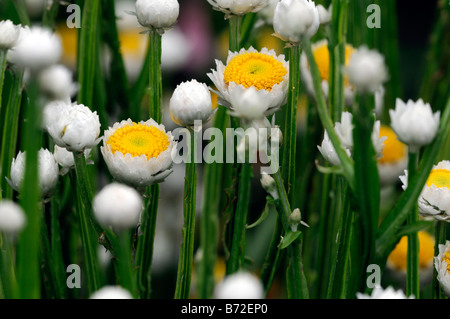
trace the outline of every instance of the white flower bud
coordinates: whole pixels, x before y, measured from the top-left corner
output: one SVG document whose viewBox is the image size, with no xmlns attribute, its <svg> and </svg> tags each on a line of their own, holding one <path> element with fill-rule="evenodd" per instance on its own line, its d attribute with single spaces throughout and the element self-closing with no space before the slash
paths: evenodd
<svg viewBox="0 0 450 319">
<path fill-rule="evenodd" d="M 81 104 L 70 104 L 66 102 L 58 101 L 50 102 L 45 108 L 44 113 L 44 124 L 48 132 L 58 146 L 67 148 L 67 150 L 74 152 L 82 152 L 88 148 L 92 148 L 100 142 L 99 136 L 100 132 L 100 121 L 96 111 L 92 112 L 89 108 Z"/>
<path fill-rule="evenodd" d="M 41 90 L 46 94 L 52 99 L 57 100 L 65 100 L 69 99 L 76 93 L 77 89 L 77 85 L 73 81 L 73 76 L 72 71 L 63 65 L 53 65 L 41 71 L 38 76 L 38 79 Z"/>
<path fill-rule="evenodd" d="M 216 287 L 214 291 L 214 299 L 263 299 L 265 294 L 264 289 L 261 282 L 260 282 L 259 278 L 250 273 L 241 271 L 230 275 L 224 278 Z"/>
<path fill-rule="evenodd" d="M 292 232 L 296 232 L 298 228 L 298 224 L 301 224 L 307 227 L 309 227 L 309 225 L 302 221 L 301 218 L 301 213 L 299 209 L 297 207 L 296 210 L 295 208 L 291 214 L 290 214 L 288 219 L 291 229 Z"/>
<path fill-rule="evenodd" d="M 55 145 L 54 150 L 54 157 L 57 163 L 61 166 L 60 175 L 65 175 L 69 170 L 75 166 L 74 156 L 73 152 L 68 151 L 66 148 Z M 90 160 L 88 160 L 90 155 L 91 149 L 85 149 L 84 154 L 88 164 L 94 163 Z"/>
<path fill-rule="evenodd" d="M 269 4 L 261 10 L 260 10 L 258 14 L 261 19 L 267 24 L 272 25 L 273 23 L 274 11 L 276 6 L 279 1 L 280 0 L 269 0 Z"/>
<path fill-rule="evenodd" d="M 0 21 L 0 50 L 6 50 L 10 49 L 15 46 L 20 34 L 20 31 L 21 27 L 19 26 L 14 25 L 12 21 L 10 20 L 3 20 L 5 21 Z"/>
<path fill-rule="evenodd" d="M 396 98 L 395 110 L 389 110 L 391 125 L 398 137 L 403 143 L 408 144 L 413 151 L 432 142 L 438 132 L 440 119 L 440 111 L 433 113 L 430 104 L 426 103 L 420 98 L 416 103 L 409 99 L 406 104 L 400 99 Z"/>
<path fill-rule="evenodd" d="M 45 149 L 40 149 L 38 153 L 38 174 L 40 187 L 42 195 L 44 196 L 50 193 L 55 187 L 57 183 L 59 174 L 58 165 L 54 158 L 53 154 L 49 150 Z M 22 187 L 26 163 L 26 152 L 22 152 L 20 151 L 15 159 L 12 160 L 10 175 L 11 179 L 8 179 L 8 182 L 14 190 L 20 192 Z"/>
<path fill-rule="evenodd" d="M 89 299 L 133 299 L 131 293 L 127 290 L 119 286 L 105 286 L 92 294 Z"/>
<path fill-rule="evenodd" d="M 179 13 L 179 4 L 177 0 L 136 0 L 136 12 L 139 23 L 144 27 L 157 29 L 161 33 L 165 30 L 170 28 L 176 23 Z"/>
<path fill-rule="evenodd" d="M 367 92 L 374 93 L 388 78 L 388 73 L 383 56 L 377 50 L 369 50 L 367 47 L 363 46 L 359 48 L 351 56 L 346 70 L 349 81 L 359 92 Z"/>
<path fill-rule="evenodd" d="M 94 198 L 93 203 L 93 209 L 95 217 L 102 226 L 107 227 L 112 227 L 114 230 L 119 231 L 137 226 L 141 212 L 143 208 L 143 202 L 141 196 L 134 188 L 118 183 L 111 183 L 103 188 Z"/>
<path fill-rule="evenodd" d="M 204 122 L 208 121 L 214 113 L 214 110 L 212 104 L 211 95 L 208 87 L 205 83 L 200 83 L 195 80 L 192 80 L 187 82 L 183 82 L 177 86 L 173 93 L 169 104 L 170 116 L 174 122 L 181 126 L 190 126 L 194 125 L 194 121 L 198 120 Z"/>
<path fill-rule="evenodd" d="M 309 0 L 281 0 L 277 5 L 274 12 L 273 25 L 276 35 L 283 40 L 296 44 L 298 44 L 303 36 L 310 38 L 317 32 L 320 24 L 319 17 L 319 13 L 313 1 Z"/>
<path fill-rule="evenodd" d="M 212 6 L 214 10 L 221 11 L 226 14 L 226 18 L 228 18 L 232 15 L 243 15 L 250 12 L 256 12 L 260 10 L 268 5 L 269 0 L 207 0 Z"/>
<path fill-rule="evenodd" d="M 40 70 L 58 62 L 62 53 L 62 48 L 61 39 L 49 29 L 36 26 L 30 28 L 27 26 L 23 28 L 22 27 L 19 38 L 13 50 L 8 51 L 7 57 L 8 61 L 21 67 L 27 67 L 34 71 Z"/>
<path fill-rule="evenodd" d="M 332 11 L 332 6 L 331 4 L 327 10 L 324 6 L 323 7 L 320 3 L 317 7 L 319 15 L 320 24 L 326 24 L 330 23 L 331 19 Z"/>
<path fill-rule="evenodd" d="M 261 172 L 261 177 L 260 181 L 262 186 L 264 190 L 272 196 L 272 198 L 277 199 L 279 198 L 278 193 L 276 187 L 275 180 L 268 174 L 263 172 L 262 174 Z"/>
<path fill-rule="evenodd" d="M 25 214 L 23 210 L 19 205 L 12 201 L 6 199 L 1 201 L 0 202 L 0 231 L 5 233 L 9 236 L 15 237 L 24 227 L 26 222 L 26 218 Z"/>
</svg>

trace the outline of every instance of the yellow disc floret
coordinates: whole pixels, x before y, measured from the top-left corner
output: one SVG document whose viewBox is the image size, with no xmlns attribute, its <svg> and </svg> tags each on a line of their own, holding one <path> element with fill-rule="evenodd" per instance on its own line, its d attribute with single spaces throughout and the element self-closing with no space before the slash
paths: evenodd
<svg viewBox="0 0 450 319">
<path fill-rule="evenodd" d="M 258 90 L 264 89 L 270 91 L 274 85 L 282 82 L 284 77 L 287 73 L 287 71 L 283 64 L 272 56 L 257 52 L 248 53 L 240 54 L 231 59 L 225 68 L 224 75 L 224 80 L 226 84 L 233 82 L 237 84 L 241 84 L 246 88 L 253 86 Z"/>
<path fill-rule="evenodd" d="M 447 271 L 450 275 L 450 249 L 448 250 L 447 250 L 442 258 L 442 261 L 446 262 L 447 266 Z"/>
<path fill-rule="evenodd" d="M 144 154 L 148 160 L 153 157 L 156 157 L 164 151 L 168 149 L 170 143 L 169 139 L 165 133 L 156 127 L 133 123 L 133 125 L 126 125 L 116 130 L 105 143 L 110 145 L 113 154 L 118 151 L 125 155 L 128 153 L 134 157 L 138 157 Z"/>
<path fill-rule="evenodd" d="M 320 75 L 322 79 L 328 81 L 329 79 L 329 53 L 328 46 L 325 41 L 324 44 L 319 46 L 315 48 L 313 52 L 314 58 L 318 67 Z M 346 44 L 345 53 L 345 64 L 347 67 L 351 54 L 356 50 L 352 46 Z M 344 76 L 344 85 L 347 86 L 348 80 L 346 76 Z"/>
<path fill-rule="evenodd" d="M 383 156 L 377 161 L 382 164 L 395 163 L 400 161 L 406 156 L 407 152 L 407 146 L 398 140 L 396 134 L 391 128 L 387 126 L 381 125 L 380 128 L 380 132 L 379 137 L 388 137 L 384 142 Z"/>
<path fill-rule="evenodd" d="M 450 170 L 440 169 L 433 169 L 429 176 L 427 180 L 427 186 L 429 187 L 434 184 L 437 188 L 446 188 L 450 189 Z"/>
<path fill-rule="evenodd" d="M 432 264 L 434 254 L 434 241 L 433 237 L 426 232 L 420 231 L 418 232 L 419 244 L 419 266 L 422 270 L 426 268 Z M 395 248 L 390 254 L 388 259 L 390 263 L 395 269 L 400 270 L 406 270 L 407 260 L 407 254 L 408 240 L 407 236 L 403 236 L 398 243 Z"/>
</svg>

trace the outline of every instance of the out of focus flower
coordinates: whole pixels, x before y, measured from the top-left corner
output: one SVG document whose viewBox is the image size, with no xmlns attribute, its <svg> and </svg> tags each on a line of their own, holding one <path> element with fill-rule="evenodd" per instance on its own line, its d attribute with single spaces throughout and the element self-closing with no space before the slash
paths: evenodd
<svg viewBox="0 0 450 319">
<path fill-rule="evenodd" d="M 260 282 L 259 278 L 250 273 L 246 272 L 239 272 L 230 275 L 224 278 L 216 287 L 214 291 L 214 299 L 263 299 L 265 294 L 264 293 L 264 289 L 261 282 Z"/>
<path fill-rule="evenodd" d="M 14 23 L 10 20 L 2 20 L 4 21 L 0 21 L 0 50 L 8 50 L 15 46 L 20 34 L 21 27 L 13 24 Z"/>
<path fill-rule="evenodd" d="M 137 187 L 143 187 L 163 181 L 171 172 L 172 162 L 172 154 L 176 149 L 176 144 L 171 133 L 165 131 L 164 126 L 157 123 L 152 119 L 143 122 L 135 123 L 128 119 L 115 124 L 104 133 L 103 144 L 101 148 L 101 152 L 111 174 L 117 181 Z"/>
<path fill-rule="evenodd" d="M 275 31 L 275 35 L 283 40 L 297 45 L 303 37 L 311 38 L 317 31 L 320 25 L 318 9 L 313 1 L 309 0 L 282 0 L 276 5 L 273 20 L 273 26 Z"/>
<path fill-rule="evenodd" d="M 53 65 L 41 71 L 38 76 L 38 79 L 41 90 L 51 99 L 56 100 L 66 100 L 71 98 L 76 92 L 78 88 L 77 84 L 73 82 L 73 75 L 72 71 L 63 65 Z"/>
<path fill-rule="evenodd" d="M 450 297 L 450 241 L 446 241 L 445 245 L 441 244 L 438 245 L 439 252 L 437 256 L 434 258 L 434 262 L 435 268 L 437 272 L 437 278 L 446 295 Z"/>
<path fill-rule="evenodd" d="M 0 231 L 10 236 L 15 237 L 24 227 L 26 223 L 26 218 L 25 213 L 21 207 L 21 206 L 10 200 L 4 199 L 0 201 Z"/>
<path fill-rule="evenodd" d="M 133 299 L 131 293 L 127 290 L 119 286 L 105 286 L 92 294 L 89 299 Z"/>
<path fill-rule="evenodd" d="M 177 0 L 167 0 L 163 1 L 157 0 L 136 0 L 136 12 L 137 18 L 140 24 L 144 27 L 154 29 L 158 32 L 162 34 L 165 30 L 169 29 L 176 23 L 179 13 L 179 4 Z"/>
<path fill-rule="evenodd" d="M 128 229 L 137 226 L 141 212 L 143 208 L 143 202 L 141 196 L 134 188 L 118 183 L 113 183 L 104 187 L 93 199 L 93 207 L 94 215 L 100 224 L 105 227 L 112 227 L 113 230 L 119 231 Z"/>
<path fill-rule="evenodd" d="M 420 98 L 416 103 L 409 99 L 406 104 L 400 99 L 396 98 L 395 110 L 389 110 L 391 121 L 391 125 L 401 141 L 409 146 L 411 151 L 416 152 L 420 147 L 430 144 L 435 137 L 438 131 L 440 119 L 440 111 L 433 113 L 430 104 L 426 103 Z"/>
<path fill-rule="evenodd" d="M 19 38 L 13 50 L 8 51 L 7 57 L 8 61 L 21 67 L 27 67 L 34 71 L 38 71 L 58 62 L 62 53 L 61 39 L 49 29 L 37 26 L 30 27 L 26 26 L 21 29 Z"/>
<path fill-rule="evenodd" d="M 81 104 L 71 103 L 61 101 L 55 101 L 50 103 L 45 107 L 44 114 L 44 123 L 48 132 L 57 146 L 64 147 L 71 152 L 82 152 L 86 149 L 90 149 L 97 145 L 100 141 L 99 137 L 100 133 L 100 125 L 99 118 L 95 110 L 93 113 L 89 108 Z"/>
<path fill-rule="evenodd" d="M 388 73 L 384 58 L 385 57 L 375 50 L 371 50 L 364 46 L 359 48 L 351 55 L 346 71 L 350 83 L 354 86 L 357 91 L 373 93 L 388 79 Z"/>
<path fill-rule="evenodd" d="M 221 61 L 216 60 L 217 69 L 208 74 L 218 90 L 219 101 L 218 103 L 226 107 L 230 108 L 234 115 L 248 119 L 257 119 L 272 114 L 276 111 L 285 103 L 287 94 L 289 73 L 289 67 L 282 54 L 278 56 L 274 51 L 264 48 L 259 52 L 251 47 L 249 50 L 241 49 L 239 53 L 235 52 L 229 52 L 226 67 Z M 247 110 L 245 106 L 248 101 L 251 103 Z"/>
<path fill-rule="evenodd" d="M 398 290 L 396 291 L 393 287 L 389 286 L 388 288 L 384 289 L 380 287 L 378 287 L 374 288 L 371 295 L 364 294 L 360 293 L 356 293 L 357 299 L 410 299 L 415 299 L 415 296 L 411 296 L 407 298 L 405 294 L 402 290 Z"/>
<path fill-rule="evenodd" d="M 170 116 L 175 123 L 181 126 L 193 126 L 196 120 L 204 122 L 208 121 L 214 113 L 210 92 L 208 86 L 195 80 L 192 80 L 187 82 L 183 82 L 177 86 L 172 95 L 169 104 Z"/>
<path fill-rule="evenodd" d="M 319 15 L 319 18 L 320 24 L 326 24 L 330 23 L 332 14 L 332 5 L 329 6 L 327 10 L 324 6 L 323 7 L 320 3 L 317 7 Z"/>
<path fill-rule="evenodd" d="M 61 166 L 60 175 L 64 175 L 72 168 L 74 168 L 75 164 L 74 157 L 74 153 L 70 151 L 63 147 L 59 147 L 58 145 L 55 145 L 54 150 L 54 157 L 57 163 Z M 87 164 L 91 164 L 93 163 L 89 158 L 91 151 L 91 149 L 85 149 L 84 151 L 84 155 L 86 159 Z"/>
<path fill-rule="evenodd" d="M 38 175 L 41 192 L 43 196 L 48 195 L 55 187 L 58 180 L 59 172 L 58 165 L 54 158 L 53 154 L 49 150 L 41 148 L 38 153 Z M 17 191 L 20 192 L 23 185 L 24 176 L 26 164 L 26 152 L 19 151 L 18 155 L 12 161 L 10 175 L 11 179 L 7 179 L 12 188 Z"/>
<path fill-rule="evenodd" d="M 268 5 L 269 0 L 207 0 L 212 5 L 213 9 L 225 13 L 225 17 L 226 19 L 233 15 L 243 15 L 250 12 L 257 12 Z"/>
<path fill-rule="evenodd" d="M 258 14 L 259 18 L 265 23 L 269 25 L 272 25 L 273 23 L 274 13 L 276 6 L 280 0 L 269 0 L 269 1 L 268 5 L 259 11 Z"/>
<path fill-rule="evenodd" d="M 380 137 L 384 136 L 388 138 L 384 142 L 383 157 L 379 158 L 377 162 L 378 169 L 380 180 L 381 185 L 390 185 L 399 182 L 399 176 L 402 175 L 408 164 L 408 153 L 407 146 L 398 140 L 396 134 L 391 128 L 387 126 L 381 125 L 380 130 Z"/>
</svg>

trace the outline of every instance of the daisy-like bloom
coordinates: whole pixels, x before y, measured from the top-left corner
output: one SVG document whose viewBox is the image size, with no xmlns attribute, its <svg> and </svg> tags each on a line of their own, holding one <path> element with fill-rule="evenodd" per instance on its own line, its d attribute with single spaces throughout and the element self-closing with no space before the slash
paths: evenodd
<svg viewBox="0 0 450 319">
<path fill-rule="evenodd" d="M 259 278 L 250 273 L 241 271 L 230 275 L 224 278 L 216 287 L 214 291 L 214 299 L 263 299 L 265 294 L 264 293 L 264 289 L 261 282 L 260 282 Z"/>
<path fill-rule="evenodd" d="M 389 110 L 391 125 L 401 141 L 409 146 L 411 151 L 418 151 L 420 147 L 427 145 L 434 139 L 438 131 L 440 119 L 440 111 L 433 113 L 430 104 L 425 102 L 420 98 L 416 103 L 409 99 L 406 104 L 400 99 L 396 98 L 395 110 Z"/>
<path fill-rule="evenodd" d="M 92 294 L 89 299 L 133 299 L 131 293 L 127 290 L 119 286 L 105 286 Z"/>
<path fill-rule="evenodd" d="M 82 152 L 86 149 L 91 149 L 97 145 L 100 141 L 100 121 L 96 111 L 92 112 L 89 108 L 81 104 L 71 103 L 60 101 L 55 101 L 48 104 L 44 110 L 44 124 L 46 128 L 56 145 L 63 147 L 72 152 Z"/>
<path fill-rule="evenodd" d="M 38 76 L 38 81 L 41 89 L 50 99 L 57 100 L 66 100 L 71 98 L 77 91 L 78 87 L 73 81 L 73 75 L 72 71 L 63 65 L 53 65 L 41 71 Z"/>
<path fill-rule="evenodd" d="M 227 19 L 233 15 L 243 15 L 250 12 L 257 12 L 259 11 L 268 5 L 269 0 L 207 0 L 212 5 L 213 9 L 225 13 L 225 19 Z"/>
<path fill-rule="evenodd" d="M 181 126 L 189 127 L 194 125 L 194 121 L 199 120 L 197 121 L 207 122 L 215 112 L 212 103 L 211 94 L 207 85 L 199 82 L 194 79 L 190 81 L 179 84 L 174 91 L 170 100 L 169 107 L 171 119 L 177 124 Z"/>
<path fill-rule="evenodd" d="M 15 237 L 24 227 L 26 222 L 26 218 L 25 213 L 21 207 L 21 206 L 14 202 L 9 200 L 4 200 L 0 201 L 0 231 L 5 233 L 9 236 Z"/>
<path fill-rule="evenodd" d="M 176 144 L 171 133 L 165 131 L 164 125 L 161 125 L 150 119 L 145 122 L 134 123 L 129 119 L 115 124 L 104 133 L 103 144 L 101 148 L 101 152 L 111 174 L 117 181 L 137 187 L 143 187 L 163 181 L 172 171 L 171 167 L 173 163 L 172 158 L 172 154 L 176 149 Z"/>
<path fill-rule="evenodd" d="M 425 217 L 433 217 L 438 220 L 450 220 L 450 161 L 444 160 L 434 166 L 418 199 L 419 214 Z M 408 182 L 408 173 L 405 169 L 405 175 L 399 176 L 403 184 L 403 189 L 406 189 Z"/>
<path fill-rule="evenodd" d="M 380 183 L 383 185 L 391 185 L 399 181 L 399 176 L 402 175 L 408 164 L 408 150 L 406 145 L 399 141 L 396 134 L 390 127 L 381 124 L 380 131 L 380 137 L 388 137 L 384 142 L 383 157 L 379 158 L 377 162 L 378 170 L 380 178 Z"/>
<path fill-rule="evenodd" d="M 33 71 L 40 70 L 58 62 L 62 53 L 62 48 L 61 39 L 49 29 L 37 26 L 30 27 L 26 26 L 20 30 L 20 35 L 14 48 L 14 50 L 9 50 L 7 56 L 9 62 L 24 68 L 28 67 Z"/>
<path fill-rule="evenodd" d="M 364 294 L 360 293 L 356 293 L 357 299 L 415 299 L 415 297 L 414 296 L 406 297 L 405 293 L 401 290 L 397 290 L 397 291 L 391 286 L 387 287 L 389 288 L 384 289 L 380 287 L 378 287 L 374 288 L 371 295 Z"/>
<path fill-rule="evenodd" d="M 161 34 L 166 30 L 170 29 L 176 22 L 178 18 L 179 12 L 179 4 L 177 0 L 167 0 L 163 1 L 159 0 L 136 0 L 136 14 L 138 21 L 142 26 L 147 28 L 154 29 Z"/>
<path fill-rule="evenodd" d="M 61 166 L 60 175 L 66 175 L 69 170 L 75 166 L 74 156 L 73 152 L 68 151 L 66 148 L 55 145 L 54 150 L 54 157 L 57 163 Z M 89 160 L 90 152 L 91 154 L 91 149 L 85 149 L 84 151 L 84 155 L 86 159 L 87 164 L 91 164 L 94 162 L 91 160 Z"/>
<path fill-rule="evenodd" d="M 10 20 L 2 20 L 4 21 L 0 21 L 0 50 L 8 50 L 15 46 L 20 34 L 21 27 L 13 24 L 14 23 Z"/>
<path fill-rule="evenodd" d="M 384 58 L 385 57 L 375 50 L 371 50 L 364 46 L 362 46 L 355 51 L 351 56 L 346 70 L 349 81 L 355 88 L 358 92 L 366 92 L 373 93 L 379 89 L 388 78 L 388 73 Z"/>
<path fill-rule="evenodd" d="M 55 187 L 58 181 L 59 173 L 58 165 L 54 158 L 53 154 L 49 150 L 41 148 L 38 153 L 38 175 L 41 192 L 43 196 L 48 195 Z M 18 155 L 12 161 L 10 173 L 11 178 L 7 180 L 11 187 L 20 193 L 24 177 L 26 162 L 26 151 L 24 152 L 19 151 Z"/>
<path fill-rule="evenodd" d="M 419 275 L 420 283 L 424 285 L 430 282 L 432 278 L 433 270 L 434 246 L 434 238 L 429 233 L 422 231 L 418 231 L 419 247 Z M 408 240 L 407 236 L 403 236 L 390 254 L 387 260 L 387 267 L 394 278 L 395 278 L 402 283 L 406 283 L 407 265 L 407 254 Z"/>
<path fill-rule="evenodd" d="M 450 241 L 446 241 L 446 245 L 440 244 L 438 245 L 439 253 L 434 259 L 434 265 L 437 272 L 437 278 L 446 295 L 450 297 Z"/>
<path fill-rule="evenodd" d="M 94 215 L 101 225 L 105 227 L 112 227 L 113 230 L 119 231 L 131 228 L 137 226 L 141 212 L 143 208 L 143 202 L 141 196 L 134 188 L 118 183 L 113 183 L 106 186 L 94 197 L 93 206 Z"/>
<path fill-rule="evenodd" d="M 278 37 L 284 41 L 289 42 L 295 45 L 299 43 L 303 37 L 311 38 L 318 30 L 320 23 L 318 10 L 313 1 L 309 0 L 281 0 L 276 6 L 273 19 L 273 25 L 275 33 L 274 35 Z"/>
<path fill-rule="evenodd" d="M 242 49 L 238 52 L 229 52 L 226 67 L 221 61 L 216 60 L 216 70 L 212 70 L 208 75 L 218 90 L 217 93 L 219 97 L 218 103 L 226 107 L 231 109 L 233 115 L 247 119 L 259 119 L 265 116 L 272 114 L 280 108 L 286 101 L 289 75 L 289 67 L 283 55 L 276 56 L 275 51 L 263 48 L 260 52 L 251 47 L 249 50 Z M 250 108 L 246 103 L 251 103 Z"/>
</svg>

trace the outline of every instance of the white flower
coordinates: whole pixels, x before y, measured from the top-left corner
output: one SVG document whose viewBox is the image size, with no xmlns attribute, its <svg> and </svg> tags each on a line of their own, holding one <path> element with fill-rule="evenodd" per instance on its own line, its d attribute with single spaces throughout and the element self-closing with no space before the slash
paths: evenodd
<svg viewBox="0 0 450 319">
<path fill-rule="evenodd" d="M 387 287 L 389 288 L 384 289 L 381 287 L 375 287 L 373 290 L 371 295 L 363 294 L 358 292 L 356 293 L 357 299 L 410 299 L 415 299 L 415 296 L 411 296 L 407 298 L 405 294 L 402 290 L 397 290 L 397 291 L 391 286 Z"/>
<path fill-rule="evenodd" d="M 241 271 L 230 275 L 224 278 L 216 287 L 214 291 L 214 299 L 264 299 L 264 290 L 259 278 L 250 273 Z"/>
<path fill-rule="evenodd" d="M 134 188 L 118 183 L 111 183 L 103 188 L 93 199 L 93 207 L 94 215 L 100 224 L 105 227 L 111 227 L 115 230 L 124 230 L 133 227 L 137 227 L 139 220 L 140 214 L 143 208 L 143 202 L 141 196 Z"/>
<path fill-rule="evenodd" d="M 173 156 L 172 152 L 176 152 L 176 144 L 171 133 L 165 131 L 164 125 L 159 125 L 152 118 L 144 122 L 134 123 L 129 119 L 115 124 L 104 132 L 103 145 L 100 149 L 111 174 L 117 181 L 138 187 L 142 187 L 161 182 L 172 172 Z"/>
<path fill-rule="evenodd" d="M 430 104 L 426 103 L 420 98 L 416 103 L 409 99 L 406 104 L 400 99 L 396 98 L 395 110 L 389 110 L 391 125 L 401 141 L 410 146 L 412 151 L 416 151 L 421 147 L 427 145 L 432 142 L 438 132 L 440 119 L 440 111 L 433 113 Z"/>
<path fill-rule="evenodd" d="M 310 39 L 317 31 L 320 24 L 318 10 L 313 1 L 309 0 L 281 0 L 277 5 L 274 12 L 273 25 L 276 35 L 283 40 L 294 44 L 298 44 L 304 36 Z"/>
<path fill-rule="evenodd" d="M 92 112 L 89 108 L 81 104 L 71 103 L 60 101 L 55 101 L 48 104 L 44 110 L 44 124 L 48 132 L 57 146 L 64 147 L 71 152 L 82 152 L 88 148 L 92 148 L 99 143 L 100 127 L 99 117 L 96 111 Z"/>
<path fill-rule="evenodd" d="M 446 241 L 445 245 L 441 244 L 438 245 L 439 253 L 435 258 L 434 256 L 434 262 L 435 268 L 437 272 L 437 278 L 446 295 L 450 297 L 450 271 L 449 273 L 450 265 L 450 241 Z"/>
<path fill-rule="evenodd" d="M 263 21 L 267 24 L 272 25 L 273 23 L 274 11 L 276 6 L 280 0 L 269 0 L 269 1 L 268 5 L 259 11 L 258 14 L 262 21 Z"/>
<path fill-rule="evenodd" d="M 105 286 L 92 294 L 89 299 L 133 299 L 131 293 L 127 290 L 119 286 Z"/>
<path fill-rule="evenodd" d="M 332 7 L 331 3 L 327 10 L 324 6 L 323 7 L 320 3 L 317 7 L 319 15 L 319 18 L 320 24 L 326 24 L 330 23 L 332 14 Z"/>
<path fill-rule="evenodd" d="M 27 67 L 34 71 L 42 69 L 58 62 L 62 53 L 62 48 L 61 39 L 49 29 L 37 26 L 27 27 L 22 28 L 20 34 L 19 38 L 13 50 L 9 50 L 7 56 L 8 61 L 21 67 Z"/>
<path fill-rule="evenodd" d="M 25 213 L 21 207 L 21 206 L 14 202 L 6 199 L 0 201 L 0 231 L 5 233 L 10 236 L 14 236 L 18 234 L 24 227 L 26 223 L 26 218 Z"/>
<path fill-rule="evenodd" d="M 14 47 L 19 37 L 20 33 L 21 27 L 13 24 L 14 23 L 10 20 L 2 20 L 4 21 L 0 21 L 0 50 L 8 50 Z"/>
<path fill-rule="evenodd" d="M 74 155 L 74 153 L 70 151 L 63 147 L 58 147 L 60 146 L 56 145 L 54 147 L 54 157 L 57 163 L 61 166 L 60 175 L 65 175 L 69 170 L 75 166 Z M 86 159 L 87 164 L 93 164 L 92 160 L 89 160 L 90 152 L 91 154 L 91 149 L 85 149 L 84 151 L 84 155 Z"/>
<path fill-rule="evenodd" d="M 169 104 L 170 116 L 174 122 L 181 126 L 190 126 L 194 125 L 194 121 L 196 120 L 204 122 L 208 121 L 214 113 L 210 92 L 208 86 L 195 80 L 192 80 L 187 82 L 183 82 L 177 86 L 173 93 Z"/>
<path fill-rule="evenodd" d="M 55 160 L 53 154 L 49 150 L 41 148 L 38 153 L 38 173 L 39 183 L 42 195 L 48 195 L 55 187 L 57 183 L 59 174 L 58 164 Z M 20 192 L 21 190 L 24 177 L 26 158 L 26 151 L 24 152 L 19 151 L 19 152 L 16 158 L 12 160 L 10 175 L 11 179 L 8 179 L 8 182 L 14 190 Z"/>
<path fill-rule="evenodd" d="M 329 137 L 327 132 L 325 130 L 324 134 L 324 138 L 320 147 L 319 145 L 318 148 L 324 159 L 333 165 L 337 166 L 341 164 L 340 160 L 332 143 Z M 351 152 L 348 148 L 344 148 L 345 151 L 349 157 L 351 156 Z"/>
<path fill-rule="evenodd" d="M 257 12 L 268 5 L 269 0 L 207 0 L 212 6 L 214 10 L 220 11 L 226 14 L 225 18 L 227 19 L 232 15 L 243 15 L 250 12 Z"/>
<path fill-rule="evenodd" d="M 137 18 L 139 22 L 143 27 L 152 28 L 156 29 L 158 32 L 162 33 L 166 30 L 171 28 L 176 22 L 179 14 L 179 4 L 177 0 L 136 0 L 136 12 Z"/>
<path fill-rule="evenodd" d="M 231 109 L 233 115 L 249 119 L 259 119 L 264 116 L 272 114 L 280 108 L 286 102 L 289 74 L 289 66 L 282 55 L 277 56 L 274 50 L 263 49 L 258 51 L 251 47 L 249 50 L 242 49 L 238 52 L 229 52 L 226 67 L 221 61 L 216 60 L 217 69 L 208 74 L 216 87 L 219 98 L 219 104 Z M 246 107 L 247 101 L 251 103 Z"/>
<path fill-rule="evenodd" d="M 351 55 L 348 66 L 346 68 L 347 75 L 350 83 L 355 87 L 357 91 L 374 93 L 388 78 L 388 73 L 384 59 L 384 56 L 375 50 L 369 50 L 367 47 L 363 46 L 359 48 Z"/>
<path fill-rule="evenodd" d="M 38 76 L 38 79 L 41 90 L 48 95 L 51 99 L 60 100 L 66 100 L 71 98 L 76 92 L 78 87 L 73 81 L 73 76 L 72 71 L 63 65 L 53 65 L 41 71 Z"/>
<path fill-rule="evenodd" d="M 265 191 L 271 195 L 273 199 L 278 199 L 279 197 L 276 187 L 275 180 L 269 174 L 265 173 L 261 173 L 261 177 L 260 179 L 261 185 Z"/>
</svg>

